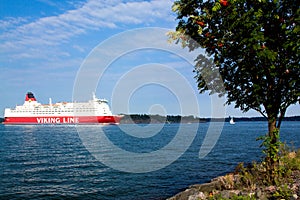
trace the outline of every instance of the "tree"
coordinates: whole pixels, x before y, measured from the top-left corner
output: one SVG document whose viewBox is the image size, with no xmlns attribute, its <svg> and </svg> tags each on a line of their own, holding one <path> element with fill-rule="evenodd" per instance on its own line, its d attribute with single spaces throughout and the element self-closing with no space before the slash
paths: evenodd
<svg viewBox="0 0 300 200">
<path fill-rule="evenodd" d="M 224 82 L 225 92 L 217 89 L 211 92 L 227 96 L 227 104 L 235 103 L 235 106 L 245 112 L 252 108 L 268 119 L 268 137 L 265 141 L 267 148 L 266 160 L 274 167 L 276 160 L 277 148 L 270 147 L 278 147 L 279 137 L 279 130 L 287 109 L 291 105 L 300 102 L 300 69 L 299 65 L 300 45 L 300 30 L 299 23 L 300 1 L 295 0 L 178 0 L 173 3 L 173 11 L 177 14 L 178 24 L 175 32 L 170 33 L 170 37 L 182 43 L 182 45 L 192 51 L 198 48 L 204 48 L 206 52 L 212 59 L 213 65 L 209 65 L 211 72 L 218 70 Z M 204 75 L 207 71 L 208 60 L 203 56 L 199 55 L 194 69 L 200 92 L 209 90 L 208 84 L 214 84 L 214 78 L 209 82 L 205 81 Z"/>
</svg>

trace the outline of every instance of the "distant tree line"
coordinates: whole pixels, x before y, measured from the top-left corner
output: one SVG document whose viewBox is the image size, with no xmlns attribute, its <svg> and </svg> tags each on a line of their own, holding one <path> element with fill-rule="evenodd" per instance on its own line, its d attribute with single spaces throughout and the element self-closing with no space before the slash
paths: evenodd
<svg viewBox="0 0 300 200">
<path fill-rule="evenodd" d="M 137 114 L 133 114 L 127 115 L 125 114 L 120 123 L 124 124 L 133 123 L 138 123 L 136 124 L 142 123 L 146 124 L 153 123 L 193 123 L 206 122 L 207 120 L 203 118 L 200 118 L 192 116 L 182 116 L 178 115 L 174 116 L 170 115 L 165 116 L 157 115 Z"/>
<path fill-rule="evenodd" d="M 266 121 L 268 120 L 264 117 L 238 117 L 233 119 L 235 120 L 233 121 Z M 294 116 L 290 117 L 286 117 L 282 120 L 285 121 L 300 121 L 300 116 Z M 225 121 L 228 122 L 229 122 L 230 118 L 226 118 Z"/>
<path fill-rule="evenodd" d="M 185 116 L 175 115 L 177 116 L 169 115 L 165 116 L 157 115 L 137 114 L 133 114 L 127 115 L 125 114 L 120 123 L 123 124 L 127 124 L 134 123 L 139 124 L 160 123 L 200 123 L 213 121 L 216 122 L 229 122 L 230 118 L 201 118 L 193 116 Z M 238 117 L 233 119 L 237 122 L 248 121 L 267 121 L 267 119 L 263 117 Z M 300 116 L 295 116 L 291 117 L 288 117 L 284 118 L 284 121 L 300 121 Z"/>
</svg>

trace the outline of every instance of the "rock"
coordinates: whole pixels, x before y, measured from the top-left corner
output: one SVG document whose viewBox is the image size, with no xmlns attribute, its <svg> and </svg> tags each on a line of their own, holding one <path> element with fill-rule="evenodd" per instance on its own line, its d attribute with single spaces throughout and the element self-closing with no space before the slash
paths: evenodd
<svg viewBox="0 0 300 200">
<path fill-rule="evenodd" d="M 268 199 L 267 194 L 263 192 L 259 187 L 254 194 L 252 195 L 256 197 L 256 199 L 265 200 L 267 200 Z"/>
<path fill-rule="evenodd" d="M 236 189 L 242 189 L 239 187 L 233 187 L 237 184 L 240 185 L 241 177 L 235 174 L 226 174 L 228 175 L 218 177 L 213 179 L 209 183 L 199 184 L 193 185 L 184 191 L 168 199 L 169 200 L 200 200 L 209 199 L 209 197 L 214 198 L 215 195 L 219 195 L 223 198 L 228 199 L 233 198 L 236 196 L 240 196 L 253 198 L 261 200 L 267 200 L 273 197 L 271 196 L 279 189 L 275 186 L 260 186 L 253 188 L 246 187 L 241 190 L 233 190 Z M 289 186 L 293 194 L 289 199 L 294 200 L 300 199 L 300 170 L 296 170 L 292 173 L 291 177 L 293 181 Z M 292 157 L 295 155 L 291 154 L 290 156 Z"/>
<path fill-rule="evenodd" d="M 196 184 L 191 186 L 187 189 L 185 191 L 181 192 L 174 196 L 168 199 L 169 200 L 185 200 L 189 199 L 190 200 L 199 198 L 202 199 L 199 197 L 204 197 L 205 194 L 208 194 L 215 190 L 220 190 L 222 186 L 221 182 L 217 180 L 215 180 L 209 183 L 200 184 Z M 191 199 L 188 198 L 192 197 L 191 198 Z M 206 197 L 205 195 L 205 197 L 204 200 Z"/>
<path fill-rule="evenodd" d="M 269 186 L 265 188 L 265 191 L 272 193 L 273 193 L 277 190 L 276 186 Z"/>
<path fill-rule="evenodd" d="M 289 199 L 293 200 L 297 200 L 298 199 L 298 195 L 297 194 L 293 194 L 291 198 Z"/>
<path fill-rule="evenodd" d="M 239 195 L 241 191 L 239 190 L 224 190 L 219 193 L 223 198 L 229 199 L 234 197 L 235 196 Z"/>
<path fill-rule="evenodd" d="M 199 192 L 194 188 L 188 188 L 190 189 L 186 189 L 185 191 L 179 193 L 172 197 L 167 199 L 168 200 L 185 200 L 189 199 L 189 197 L 197 194 Z"/>
<path fill-rule="evenodd" d="M 288 158 L 292 159 L 296 158 L 297 155 L 295 151 L 291 152 L 288 153 Z"/>
<path fill-rule="evenodd" d="M 219 193 L 223 198 L 229 199 L 230 197 L 229 191 L 228 190 L 224 190 Z"/>
<path fill-rule="evenodd" d="M 259 189 L 257 189 L 255 193 L 256 198 L 260 199 L 260 198 L 262 195 L 262 191 Z"/>
<path fill-rule="evenodd" d="M 206 199 L 206 195 L 202 192 L 199 192 L 199 193 L 192 195 L 188 197 L 188 200 L 205 200 Z"/>
<path fill-rule="evenodd" d="M 220 182 L 218 181 L 212 181 L 214 182 L 206 183 L 202 184 L 198 186 L 198 189 L 199 191 L 209 193 L 214 190 L 220 190 L 222 186 Z"/>
<path fill-rule="evenodd" d="M 238 178 L 237 176 L 231 173 L 229 174 L 228 174 L 224 176 L 222 176 L 212 179 L 212 182 L 219 182 L 224 189 L 229 190 L 233 189 L 237 178 Z"/>
</svg>

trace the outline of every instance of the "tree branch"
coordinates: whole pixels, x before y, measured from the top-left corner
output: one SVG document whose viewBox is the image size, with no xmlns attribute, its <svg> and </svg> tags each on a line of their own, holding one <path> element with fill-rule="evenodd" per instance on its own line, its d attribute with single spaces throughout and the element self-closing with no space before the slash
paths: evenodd
<svg viewBox="0 0 300 200">
<path fill-rule="evenodd" d="M 251 106 L 251 110 L 252 109 L 258 112 L 264 117 L 267 119 L 268 119 L 267 115 L 265 115 L 263 111 L 262 111 L 258 108 L 253 107 L 253 109 Z"/>
</svg>

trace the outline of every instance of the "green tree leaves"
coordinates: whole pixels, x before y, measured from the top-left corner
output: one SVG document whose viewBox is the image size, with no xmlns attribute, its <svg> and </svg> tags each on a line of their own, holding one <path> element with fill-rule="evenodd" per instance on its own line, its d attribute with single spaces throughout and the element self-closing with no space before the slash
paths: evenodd
<svg viewBox="0 0 300 200">
<path fill-rule="evenodd" d="M 176 0 L 173 9 L 179 21 L 175 32 L 170 33 L 170 37 L 180 42 L 191 51 L 197 48 L 204 48 L 211 60 L 202 55 L 197 56 L 195 70 L 199 91 L 204 92 L 210 89 L 210 94 L 226 95 L 228 104 L 235 103 L 236 107 L 245 112 L 253 108 L 268 119 L 269 136 L 265 138 L 264 144 L 267 148 L 266 152 L 272 168 L 275 167 L 279 137 L 279 129 L 287 108 L 292 104 L 300 103 L 300 29 L 299 25 L 300 0 Z M 226 92 L 217 87 L 221 80 L 224 84 Z M 214 75 L 220 73 L 222 77 Z"/>
<path fill-rule="evenodd" d="M 200 47 L 205 49 L 207 54 L 212 57 L 213 66 L 208 67 L 212 71 L 219 70 L 225 85 L 228 105 L 233 102 L 242 110 L 247 111 L 250 109 L 255 109 L 265 116 L 271 115 L 284 116 L 287 107 L 299 101 L 300 80 L 299 54 L 300 56 L 299 39 L 299 2 L 295 0 L 212 0 L 205 1 L 198 0 L 179 0 L 174 3 L 173 10 L 177 15 L 179 21 L 176 30 L 173 34 L 181 35 L 178 42 L 182 42 L 183 46 L 193 50 Z M 207 66 L 203 66 L 203 57 L 198 57 L 195 69 L 197 82 L 201 92 L 208 90 L 203 79 L 202 73 L 207 73 Z M 218 93 L 218 89 L 210 92 L 213 93 Z M 183 35 L 187 35 L 184 40 L 181 39 Z"/>
</svg>

